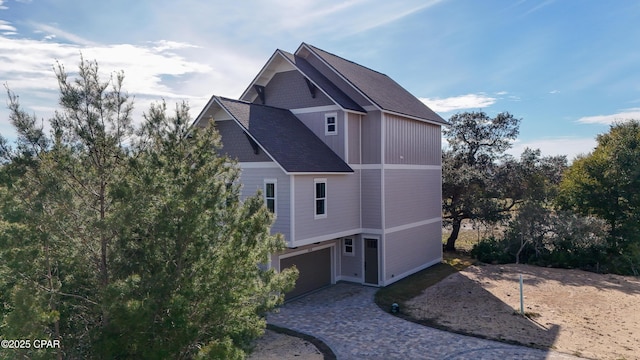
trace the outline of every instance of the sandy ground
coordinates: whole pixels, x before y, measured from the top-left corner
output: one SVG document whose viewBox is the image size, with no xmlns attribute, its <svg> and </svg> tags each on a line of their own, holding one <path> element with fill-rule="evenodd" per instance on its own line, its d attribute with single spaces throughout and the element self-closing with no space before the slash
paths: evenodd
<svg viewBox="0 0 640 360">
<path fill-rule="evenodd" d="M 270 330 L 266 330 L 265 335 L 255 341 L 256 346 L 254 352 L 247 358 L 250 360 L 296 360 L 300 359 L 319 360 L 325 359 L 323 355 L 314 345 L 307 341 L 299 338 L 278 333 Z"/>
<path fill-rule="evenodd" d="M 489 338 L 515 342 L 595 359 L 640 359 L 640 278 L 598 274 L 575 270 L 557 269 L 511 264 L 472 266 L 461 272 L 452 275 L 435 285 L 426 289 L 421 295 L 406 303 L 404 311 L 415 318 L 430 321 L 453 330 Z M 524 311 L 530 318 L 517 315 L 520 309 L 519 274 L 523 276 Z"/>
</svg>

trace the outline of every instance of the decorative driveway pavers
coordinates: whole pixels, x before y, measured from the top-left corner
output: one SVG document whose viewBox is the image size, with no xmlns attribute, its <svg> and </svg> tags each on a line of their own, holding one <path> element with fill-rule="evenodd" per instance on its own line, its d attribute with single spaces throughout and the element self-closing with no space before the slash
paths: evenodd
<svg viewBox="0 0 640 360">
<path fill-rule="evenodd" d="M 288 303 L 281 307 L 278 313 L 269 314 L 268 322 L 272 324 L 315 336 L 327 344 L 335 353 L 338 359 L 446 359 L 450 360 L 469 359 L 554 359 L 579 359 L 570 355 L 518 346 L 451 333 L 427 327 L 398 318 L 381 310 L 373 301 L 376 288 L 346 283 L 340 283 L 330 287 Z"/>
</svg>

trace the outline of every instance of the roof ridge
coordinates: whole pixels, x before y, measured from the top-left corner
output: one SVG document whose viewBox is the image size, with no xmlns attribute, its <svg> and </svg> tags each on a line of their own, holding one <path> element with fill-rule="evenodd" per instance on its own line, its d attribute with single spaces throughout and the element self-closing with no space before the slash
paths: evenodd
<svg viewBox="0 0 640 360">
<path fill-rule="evenodd" d="M 330 52 L 319 48 L 313 45 L 303 42 L 302 44 L 306 45 L 308 47 L 312 48 L 312 50 L 318 50 L 330 55 L 338 58 L 342 60 L 353 64 L 368 70 L 379 74 L 391 79 L 389 76 L 384 73 L 381 72 L 363 65 L 356 62 Z"/>
</svg>

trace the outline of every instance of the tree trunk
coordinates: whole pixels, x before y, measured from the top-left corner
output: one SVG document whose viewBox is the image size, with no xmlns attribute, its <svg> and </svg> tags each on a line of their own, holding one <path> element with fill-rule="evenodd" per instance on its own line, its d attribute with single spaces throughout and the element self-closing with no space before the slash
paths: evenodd
<svg viewBox="0 0 640 360">
<path fill-rule="evenodd" d="M 447 240 L 445 247 L 445 251 L 455 251 L 455 243 L 459 235 L 461 224 L 462 219 L 454 219 L 453 222 L 453 227 L 452 232 Z"/>
</svg>

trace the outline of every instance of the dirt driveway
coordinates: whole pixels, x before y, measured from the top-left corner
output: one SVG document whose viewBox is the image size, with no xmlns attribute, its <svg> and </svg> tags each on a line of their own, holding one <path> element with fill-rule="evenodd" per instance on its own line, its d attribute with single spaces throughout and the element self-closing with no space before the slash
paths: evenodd
<svg viewBox="0 0 640 360">
<path fill-rule="evenodd" d="M 569 354 L 598 359 L 640 359 L 640 278 L 598 274 L 575 270 L 557 269 L 511 264 L 472 266 L 447 278 L 426 290 L 419 296 L 406 303 L 406 311 L 416 318 L 432 322 L 452 330 L 544 348 L 549 348 Z M 519 285 L 519 274 L 523 275 L 525 313 L 529 314 L 530 319 L 515 315 L 520 308 Z"/>
</svg>

